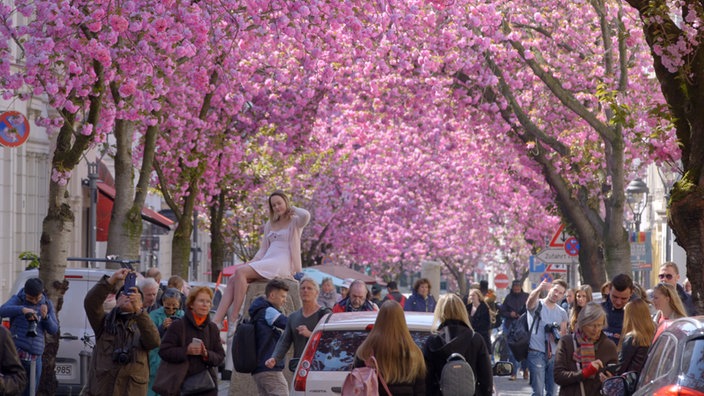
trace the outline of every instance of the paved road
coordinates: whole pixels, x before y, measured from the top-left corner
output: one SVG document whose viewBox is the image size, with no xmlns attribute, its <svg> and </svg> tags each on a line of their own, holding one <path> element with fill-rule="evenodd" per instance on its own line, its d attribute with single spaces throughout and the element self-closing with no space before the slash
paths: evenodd
<svg viewBox="0 0 704 396">
<path fill-rule="evenodd" d="M 531 389 L 527 380 L 519 379 L 515 381 L 509 381 L 507 377 L 495 377 L 495 384 L 497 391 L 497 396 L 531 396 Z M 220 381 L 218 396 L 228 396 L 229 381 Z"/>
</svg>

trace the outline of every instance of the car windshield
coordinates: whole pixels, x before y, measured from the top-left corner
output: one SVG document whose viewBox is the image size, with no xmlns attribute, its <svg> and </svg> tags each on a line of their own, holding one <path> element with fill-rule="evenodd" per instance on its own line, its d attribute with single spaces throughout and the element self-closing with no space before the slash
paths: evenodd
<svg viewBox="0 0 704 396">
<path fill-rule="evenodd" d="M 704 338 L 699 338 L 688 341 L 683 353 L 683 365 L 680 377 L 680 385 L 694 390 L 704 391 Z"/>
<path fill-rule="evenodd" d="M 322 335 L 312 363 L 311 371 L 349 371 L 353 368 L 354 360 L 354 356 L 357 349 L 368 335 L 368 331 L 362 330 L 340 330 L 338 331 L 324 331 Z M 417 345 L 422 349 L 423 346 L 430 333 L 426 331 L 411 331 L 411 335 Z"/>
</svg>

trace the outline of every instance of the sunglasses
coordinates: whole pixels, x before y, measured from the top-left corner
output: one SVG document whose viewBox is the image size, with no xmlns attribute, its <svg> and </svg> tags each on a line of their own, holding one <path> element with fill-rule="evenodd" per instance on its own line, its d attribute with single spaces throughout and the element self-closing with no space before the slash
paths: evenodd
<svg viewBox="0 0 704 396">
<path fill-rule="evenodd" d="M 673 275 L 671 274 L 659 274 L 658 276 L 660 280 L 667 279 L 667 280 L 671 280 L 673 279 Z"/>
</svg>

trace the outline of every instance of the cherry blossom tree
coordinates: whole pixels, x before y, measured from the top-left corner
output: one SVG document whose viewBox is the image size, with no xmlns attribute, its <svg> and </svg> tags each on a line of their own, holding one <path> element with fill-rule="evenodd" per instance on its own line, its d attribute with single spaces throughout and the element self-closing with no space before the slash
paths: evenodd
<svg viewBox="0 0 704 396">
<path fill-rule="evenodd" d="M 669 152 L 668 162 L 682 161 L 682 179 L 676 183 L 672 191 L 668 207 L 668 222 L 675 234 L 677 243 L 687 251 L 687 275 L 692 285 L 693 295 L 699 314 L 704 313 L 704 210 L 700 193 L 704 180 L 704 121 L 704 91 L 701 87 L 701 82 L 704 77 L 703 29 L 704 9 L 701 2 L 685 0 L 671 2 L 655 1 L 626 0 L 638 13 L 642 29 L 653 60 L 653 69 L 668 106 L 667 119 L 673 123 L 676 129 L 677 142 L 681 152 Z M 650 142 L 654 150 L 661 150 L 664 143 L 653 137 Z"/>
</svg>

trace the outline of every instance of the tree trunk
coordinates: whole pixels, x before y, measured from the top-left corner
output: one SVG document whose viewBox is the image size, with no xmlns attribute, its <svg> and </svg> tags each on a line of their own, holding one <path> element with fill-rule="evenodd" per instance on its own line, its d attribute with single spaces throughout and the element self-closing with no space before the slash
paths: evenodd
<svg viewBox="0 0 704 396">
<path fill-rule="evenodd" d="M 39 276 L 45 285 L 47 295 L 54 305 L 57 317 L 63 303 L 63 297 L 68 287 L 68 283 L 64 278 L 68 253 L 68 248 L 74 228 L 75 218 L 70 206 L 66 184 L 61 184 L 50 180 L 49 193 L 49 206 L 47 215 L 43 221 L 43 228 L 40 243 L 40 250 L 41 263 L 39 271 Z M 57 382 L 54 372 L 56 354 L 59 346 L 59 337 L 46 334 L 45 341 L 45 348 L 42 360 L 43 368 L 37 395 L 52 395 L 56 393 Z"/>
<path fill-rule="evenodd" d="M 681 199 L 671 202 L 670 209 L 670 224 L 676 237 L 675 241 L 684 248 L 687 254 L 686 266 L 687 270 L 687 276 L 692 286 L 692 295 L 698 314 L 704 314 L 704 203 L 701 188 L 697 188 Z"/>
<path fill-rule="evenodd" d="M 115 194 L 109 227 L 107 250 L 107 255 L 115 255 L 122 259 L 139 260 L 140 240 L 142 231 L 141 206 L 134 205 L 133 199 L 134 195 L 134 170 L 132 154 L 132 137 L 134 126 L 129 120 L 115 120 L 114 135 L 116 139 L 115 172 Z M 107 263 L 106 268 L 121 268 L 118 263 Z"/>
<path fill-rule="evenodd" d="M 217 203 L 210 206 L 210 214 L 211 250 L 211 281 L 216 282 L 220 273 L 224 267 L 225 249 L 225 243 L 224 236 L 222 232 L 222 224 L 225 211 L 224 209 L 225 201 L 225 191 L 221 191 L 219 195 L 216 198 Z"/>
</svg>

